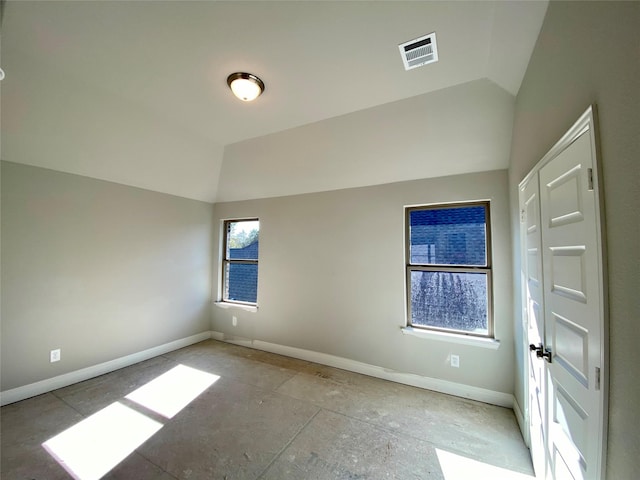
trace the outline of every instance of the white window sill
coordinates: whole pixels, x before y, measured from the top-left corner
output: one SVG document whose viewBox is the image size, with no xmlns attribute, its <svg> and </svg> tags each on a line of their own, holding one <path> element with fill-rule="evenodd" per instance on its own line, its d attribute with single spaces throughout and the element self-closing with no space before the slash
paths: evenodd
<svg viewBox="0 0 640 480">
<path fill-rule="evenodd" d="M 230 308 L 235 308 L 251 312 L 257 312 L 259 308 L 255 305 L 247 305 L 235 303 L 219 301 L 217 301 L 213 304 L 221 308 L 227 309 Z"/>
<path fill-rule="evenodd" d="M 401 327 L 402 334 L 411 335 L 421 338 L 429 339 L 453 343 L 462 344 L 497 350 L 500 345 L 500 341 L 492 338 L 484 338 L 465 335 L 419 329 L 408 326 L 406 327 Z"/>
</svg>

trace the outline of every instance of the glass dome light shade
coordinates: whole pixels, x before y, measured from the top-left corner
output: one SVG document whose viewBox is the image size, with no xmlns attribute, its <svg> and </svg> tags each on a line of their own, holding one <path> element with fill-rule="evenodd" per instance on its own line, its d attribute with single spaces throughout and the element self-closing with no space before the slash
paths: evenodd
<svg viewBox="0 0 640 480">
<path fill-rule="evenodd" d="M 241 72 L 237 72 L 228 77 L 227 82 L 232 91 L 237 98 L 243 101 L 251 101 L 256 99 L 264 90 L 264 84 L 257 76 L 250 74 Z"/>
</svg>

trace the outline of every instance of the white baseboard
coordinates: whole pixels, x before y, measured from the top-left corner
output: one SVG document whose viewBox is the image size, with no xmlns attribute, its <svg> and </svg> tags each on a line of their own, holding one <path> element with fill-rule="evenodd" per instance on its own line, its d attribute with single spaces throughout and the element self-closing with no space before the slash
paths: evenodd
<svg viewBox="0 0 640 480">
<path fill-rule="evenodd" d="M 439 379 L 431 378 L 409 373 L 404 373 L 365 363 L 345 358 L 323 353 L 251 339 L 236 337 L 219 332 L 213 331 L 210 338 L 230 343 L 321 364 L 399 383 L 426 389 L 509 408 L 513 408 L 515 403 L 513 395 Z"/>
<path fill-rule="evenodd" d="M 211 338 L 211 332 L 208 331 L 180 339 L 139 352 L 89 367 L 16 388 L 0 392 L 0 405 L 6 405 L 70 385 L 129 366 L 134 364 Z"/>
<path fill-rule="evenodd" d="M 522 410 L 517 402 L 514 396 L 513 407 L 514 413 L 522 435 L 526 445 L 530 447 L 528 439 L 528 430 L 525 426 L 525 419 Z"/>
<path fill-rule="evenodd" d="M 134 364 L 211 338 L 225 342 L 304 360 L 395 382 L 514 409 L 518 423 L 523 431 L 523 419 L 521 411 L 514 399 L 513 395 L 439 379 L 408 373 L 404 373 L 334 355 L 256 340 L 236 337 L 213 331 L 194 335 L 96 365 L 16 388 L 0 392 L 0 405 L 6 405 L 54 390 L 123 368 Z"/>
</svg>

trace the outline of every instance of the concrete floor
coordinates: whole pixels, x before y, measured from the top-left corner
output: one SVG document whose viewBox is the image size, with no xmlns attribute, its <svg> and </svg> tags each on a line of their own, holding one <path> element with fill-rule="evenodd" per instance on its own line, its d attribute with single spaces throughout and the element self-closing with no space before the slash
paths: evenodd
<svg viewBox="0 0 640 480">
<path fill-rule="evenodd" d="M 72 451 L 96 466 L 111 447 L 124 449 L 104 471 L 114 466 L 103 478 L 144 480 L 199 479 L 424 479 L 465 480 L 473 478 L 531 479 L 533 474 L 530 458 L 511 410 L 394 383 L 312 363 L 210 340 L 80 383 L 1 408 L 1 479 L 72 479 L 60 463 L 82 480 L 101 473 L 85 473 L 59 450 L 53 451 L 59 462 L 41 445 L 71 427 L 86 418 L 97 418 L 115 406 L 143 419 L 145 425 L 153 424 L 158 431 L 126 450 L 123 439 L 136 440 L 131 419 L 119 426 L 113 421 L 106 422 L 111 430 L 94 438 L 78 432 L 79 443 Z M 124 397 L 179 365 L 184 365 L 220 378 L 172 417 Z"/>
</svg>

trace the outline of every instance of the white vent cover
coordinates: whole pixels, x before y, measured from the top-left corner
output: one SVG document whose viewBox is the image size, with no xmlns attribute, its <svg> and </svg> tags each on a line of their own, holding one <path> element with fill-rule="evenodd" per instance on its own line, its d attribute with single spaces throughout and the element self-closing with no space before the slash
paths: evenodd
<svg viewBox="0 0 640 480">
<path fill-rule="evenodd" d="M 436 34 L 434 32 L 399 45 L 399 48 L 404 65 L 406 71 L 415 68 L 438 61 L 437 47 L 436 42 Z"/>
</svg>

